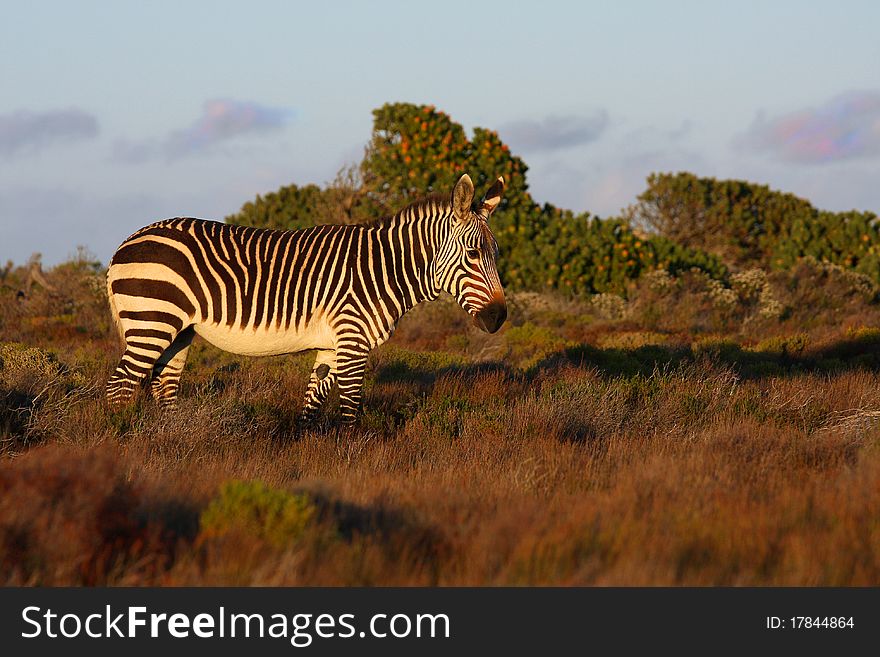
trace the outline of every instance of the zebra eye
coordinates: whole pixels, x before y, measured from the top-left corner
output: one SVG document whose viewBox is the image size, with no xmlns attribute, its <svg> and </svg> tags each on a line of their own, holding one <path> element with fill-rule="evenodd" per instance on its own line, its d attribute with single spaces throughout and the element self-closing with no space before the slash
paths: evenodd
<svg viewBox="0 0 880 657">
<path fill-rule="evenodd" d="M 478 250 L 474 249 L 470 249 L 466 251 L 466 253 L 467 257 L 471 259 L 478 259 L 480 254 Z"/>
</svg>

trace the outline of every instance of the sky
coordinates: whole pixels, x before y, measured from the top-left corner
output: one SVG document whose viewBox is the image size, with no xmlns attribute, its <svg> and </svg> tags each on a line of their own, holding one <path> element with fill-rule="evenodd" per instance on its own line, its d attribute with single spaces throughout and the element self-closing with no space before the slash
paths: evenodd
<svg viewBox="0 0 880 657">
<path fill-rule="evenodd" d="M 880 3 L 871 1 L 605 2 L 416 2 L 135 1 L 0 1 L 0 261 L 25 262 L 33 252 L 41 252 L 47 265 L 64 261 L 83 245 L 105 264 L 117 246 L 137 228 L 164 217 L 187 216 L 222 219 L 253 198 L 287 184 L 328 183 L 343 166 L 359 162 L 370 135 L 373 109 L 389 101 L 433 104 L 470 131 L 476 126 L 494 129 L 529 166 L 527 180 L 535 200 L 607 217 L 634 203 L 650 172 L 689 171 L 702 176 L 745 179 L 796 194 L 827 210 L 880 210 Z"/>
</svg>

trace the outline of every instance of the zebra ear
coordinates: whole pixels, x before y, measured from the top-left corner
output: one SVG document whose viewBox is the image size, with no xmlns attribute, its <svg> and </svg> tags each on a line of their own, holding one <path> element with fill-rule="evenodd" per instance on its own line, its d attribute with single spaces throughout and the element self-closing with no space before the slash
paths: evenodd
<svg viewBox="0 0 880 657">
<path fill-rule="evenodd" d="M 463 174 L 453 189 L 452 198 L 453 211 L 456 218 L 460 221 L 468 221 L 470 218 L 472 205 L 474 197 L 474 186 L 471 179 L 467 174 Z"/>
<path fill-rule="evenodd" d="M 505 186 L 503 177 L 499 176 L 498 178 L 489 189 L 484 196 L 481 202 L 480 209 L 485 212 L 487 218 L 493 213 L 500 203 Z"/>
</svg>

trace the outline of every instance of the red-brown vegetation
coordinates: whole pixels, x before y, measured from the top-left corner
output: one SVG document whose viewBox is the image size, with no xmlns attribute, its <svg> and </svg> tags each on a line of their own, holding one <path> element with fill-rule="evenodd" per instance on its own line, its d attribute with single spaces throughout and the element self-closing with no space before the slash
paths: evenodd
<svg viewBox="0 0 880 657">
<path fill-rule="evenodd" d="M 330 421 L 301 433 L 294 424 L 309 367 L 308 357 L 249 359 L 230 356 L 198 341 L 191 352 L 179 408 L 163 414 L 145 394 L 123 412 L 111 413 L 102 400 L 102 385 L 119 352 L 86 266 L 47 273 L 61 291 L 34 290 L 24 301 L 4 293 L 0 307 L 0 582 L 37 585 L 189 585 L 222 584 L 357 585 L 876 585 L 880 580 L 880 330 L 880 312 L 873 289 L 837 270 L 806 262 L 793 272 L 749 277 L 722 293 L 694 272 L 676 279 L 644 278 L 626 300 L 601 299 L 592 303 L 535 295 L 513 295 L 509 325 L 491 337 L 468 326 L 461 310 L 444 301 L 415 309 L 389 344 L 374 355 L 368 375 L 364 418 L 358 427 L 339 429 Z"/>
</svg>

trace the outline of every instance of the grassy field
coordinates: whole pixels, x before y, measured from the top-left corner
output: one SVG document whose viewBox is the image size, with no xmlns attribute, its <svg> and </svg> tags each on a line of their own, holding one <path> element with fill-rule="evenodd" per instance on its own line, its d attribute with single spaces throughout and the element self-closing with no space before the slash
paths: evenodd
<svg viewBox="0 0 880 657">
<path fill-rule="evenodd" d="M 606 295 L 578 301 L 537 294 L 511 294 L 509 322 L 496 336 L 479 333 L 449 299 L 421 306 L 405 317 L 391 342 L 373 354 L 368 373 L 363 421 L 355 428 L 336 428 L 331 415 L 314 430 L 299 432 L 295 424 L 311 361 L 308 355 L 266 359 L 235 358 L 197 339 L 185 371 L 180 408 L 163 414 L 144 393 L 129 409 L 112 414 L 103 403 L 102 388 L 119 354 L 97 267 L 78 260 L 46 272 L 55 292 L 36 288 L 23 300 L 14 291 L 24 270 L 9 273 L 0 300 L 0 581 L 8 585 L 878 585 L 880 576 L 880 306 L 874 284 L 840 269 L 806 260 L 790 272 L 740 274 L 727 289 L 695 272 L 674 278 L 659 272 L 642 278 L 623 299 Z"/>
</svg>

